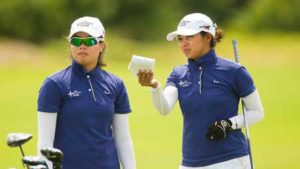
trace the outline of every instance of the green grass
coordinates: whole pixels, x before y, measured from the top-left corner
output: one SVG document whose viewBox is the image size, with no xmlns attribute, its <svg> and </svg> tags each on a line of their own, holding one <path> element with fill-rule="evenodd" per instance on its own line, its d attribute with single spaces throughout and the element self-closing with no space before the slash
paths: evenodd
<svg viewBox="0 0 300 169">
<path fill-rule="evenodd" d="M 270 168 L 275 169 L 295 169 L 299 168 L 298 160 L 300 156 L 299 131 L 300 110 L 297 106 L 300 95 L 298 88 L 300 81 L 299 76 L 300 72 L 298 52 L 300 53 L 299 43 L 300 35 L 253 35 L 229 33 L 222 43 L 218 45 L 216 49 L 218 54 L 232 60 L 233 54 L 230 40 L 235 36 L 239 41 L 239 46 L 242 64 L 246 66 L 253 77 L 261 96 L 265 111 L 265 119 L 257 124 L 250 127 L 252 146 L 256 169 L 262 169 Z M 128 91 L 133 112 L 130 116 L 130 127 L 136 155 L 137 167 L 143 169 L 173 169 L 179 167 L 181 156 L 182 117 L 178 105 L 169 116 L 163 117 L 158 114 L 151 102 L 150 92 L 146 89 L 139 86 L 136 78 L 131 75 L 127 69 L 132 53 L 156 58 L 155 76 L 164 84 L 167 76 L 175 65 L 185 63 L 185 58 L 181 53 L 176 42 L 170 43 L 164 41 L 152 43 L 140 43 L 108 34 L 108 43 L 109 47 L 104 59 L 109 65 L 105 68 L 124 79 Z M 6 45 L 2 50 L 6 54 L 5 59 L 0 60 L 0 126 L 0 168 L 6 169 L 10 167 L 23 168 L 20 161 L 21 154 L 17 148 L 10 148 L 6 146 L 6 135 L 11 132 L 33 133 L 33 139 L 23 147 L 27 155 L 36 155 L 36 134 L 37 126 L 36 101 L 39 88 L 46 76 L 68 65 L 68 44 L 63 41 L 50 42 L 41 46 L 25 45 L 15 41 L 0 40 L 0 43 Z"/>
</svg>

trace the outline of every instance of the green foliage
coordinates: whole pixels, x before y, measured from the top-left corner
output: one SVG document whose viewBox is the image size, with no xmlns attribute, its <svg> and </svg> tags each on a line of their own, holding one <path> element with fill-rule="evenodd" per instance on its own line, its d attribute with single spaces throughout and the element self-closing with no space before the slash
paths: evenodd
<svg viewBox="0 0 300 169">
<path fill-rule="evenodd" d="M 244 1 L 238 0 L 200 0 L 202 1 L 196 0 L 185 0 L 181 2 L 183 6 L 184 10 L 184 13 L 199 12 L 206 14 L 211 17 L 214 22 L 223 24 L 226 21 L 230 20 L 235 15 L 243 8 L 249 4 L 250 0 L 242 0 Z"/>
<path fill-rule="evenodd" d="M 119 4 L 119 9 L 115 16 L 111 19 L 112 26 L 128 37 L 138 40 L 152 40 L 157 38 L 162 39 L 168 32 L 173 30 L 176 26 L 182 13 L 180 7 L 179 0 L 175 0 L 171 3 L 169 2 L 157 0 L 148 1 L 134 0 L 122 0 Z"/>
<path fill-rule="evenodd" d="M 204 12 L 213 16 L 216 20 L 221 22 L 227 19 L 231 16 L 223 15 L 231 13 L 235 8 L 244 4 L 236 0 L 219 1 L 215 0 L 196 1 L 188 0 L 190 1 L 180 0 L 165 1 L 155 0 L 150 1 L 134 0 L 47 0 L 11 0 L 0 3 L 0 23 L 0 35 L 28 40 L 36 42 L 49 40 L 49 38 L 55 38 L 64 36 L 68 34 L 69 28 L 72 21 L 81 16 L 95 16 L 100 18 L 106 28 L 116 30 L 130 38 L 138 40 L 146 40 L 161 39 L 169 32 L 175 29 L 178 22 L 186 13 L 197 12 Z"/>
<path fill-rule="evenodd" d="M 37 42 L 42 41 L 49 40 L 49 38 L 55 38 L 65 36 L 68 34 L 69 28 L 73 20 L 81 16 L 87 15 L 96 16 L 101 18 L 101 20 L 106 20 L 115 13 L 116 5 L 116 1 L 102 0 L 87 0 L 83 1 L 79 0 L 42 0 L 44 1 L 36 0 L 13 0 L 1 2 L 0 9 L 0 22 L 4 24 L 0 24 L 0 34 L 3 36 L 7 36 L 16 38 L 25 39 Z M 108 5 L 109 7 L 102 5 L 102 3 Z"/>
<path fill-rule="evenodd" d="M 300 5 L 300 0 L 207 0 L 176 0 L 168 1 L 154 0 L 150 1 L 136 0 L 10 0 L 0 2 L 0 36 L 12 37 L 37 42 L 44 42 L 50 39 L 55 39 L 68 35 L 71 23 L 77 18 L 83 16 L 96 16 L 102 21 L 106 29 L 111 29 L 131 39 L 151 41 L 151 40 L 164 39 L 167 33 L 176 29 L 177 24 L 184 15 L 194 12 L 202 12 L 209 16 L 222 28 L 230 26 L 235 27 L 239 27 L 243 29 L 257 30 L 294 31 L 299 31 L 300 27 L 300 14 L 297 9 Z"/>
<path fill-rule="evenodd" d="M 246 29 L 256 31 L 263 31 L 292 32 L 299 32 L 300 28 L 300 15 L 299 11 L 300 1 L 298 0 L 254 0 L 247 10 L 241 12 L 240 16 L 236 17 L 237 20 L 234 22 L 236 27 L 241 27 L 242 29 Z"/>
</svg>

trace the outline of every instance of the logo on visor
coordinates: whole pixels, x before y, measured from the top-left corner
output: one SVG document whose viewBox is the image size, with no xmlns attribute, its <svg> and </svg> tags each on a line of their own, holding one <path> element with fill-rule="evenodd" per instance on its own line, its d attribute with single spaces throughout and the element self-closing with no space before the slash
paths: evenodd
<svg viewBox="0 0 300 169">
<path fill-rule="evenodd" d="M 177 84 L 181 87 L 187 87 L 193 83 L 186 80 L 182 81 L 181 79 L 180 82 Z"/>
<path fill-rule="evenodd" d="M 185 26 L 187 23 L 190 23 L 190 21 L 186 21 L 184 20 L 179 23 L 179 27 Z"/>
<path fill-rule="evenodd" d="M 72 91 L 74 92 L 70 91 L 69 92 L 67 95 L 69 95 L 71 97 L 79 97 L 82 92 L 77 90 Z"/>
<path fill-rule="evenodd" d="M 85 27 L 90 27 L 88 26 L 93 25 L 93 23 L 86 21 L 82 21 L 84 22 L 80 22 L 76 25 L 78 26 Z"/>
</svg>

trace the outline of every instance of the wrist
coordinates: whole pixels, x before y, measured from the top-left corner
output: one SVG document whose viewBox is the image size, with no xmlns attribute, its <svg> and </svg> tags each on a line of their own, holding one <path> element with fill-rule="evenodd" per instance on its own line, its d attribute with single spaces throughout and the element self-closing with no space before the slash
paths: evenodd
<svg viewBox="0 0 300 169">
<path fill-rule="evenodd" d="M 156 88 L 159 86 L 159 83 L 156 79 L 152 79 L 151 82 L 151 87 L 155 89 Z"/>
<path fill-rule="evenodd" d="M 227 119 L 223 120 L 227 122 L 224 124 L 223 124 L 226 130 L 226 131 L 230 131 L 233 130 L 232 125 L 233 124 L 231 120 L 229 119 Z"/>
<path fill-rule="evenodd" d="M 153 93 L 157 93 L 160 89 L 161 91 L 161 85 L 158 81 L 158 85 L 155 87 L 157 88 L 155 88 L 151 86 L 150 86 L 149 90 Z"/>
<path fill-rule="evenodd" d="M 230 126 L 231 127 L 233 123 L 232 122 L 230 119 L 225 119 L 228 123 Z"/>
</svg>

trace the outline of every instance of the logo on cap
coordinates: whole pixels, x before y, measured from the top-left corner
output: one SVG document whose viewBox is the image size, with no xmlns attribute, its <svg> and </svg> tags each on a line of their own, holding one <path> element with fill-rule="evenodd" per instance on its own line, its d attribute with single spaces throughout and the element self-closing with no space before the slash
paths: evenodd
<svg viewBox="0 0 300 169">
<path fill-rule="evenodd" d="M 85 27 L 90 27 L 88 26 L 93 25 L 93 23 L 86 21 L 82 21 L 84 22 L 80 22 L 76 25 L 78 26 Z"/>
<path fill-rule="evenodd" d="M 191 22 L 192 21 L 188 21 L 184 20 L 179 23 L 179 27 L 185 26 L 186 24 Z"/>
</svg>

